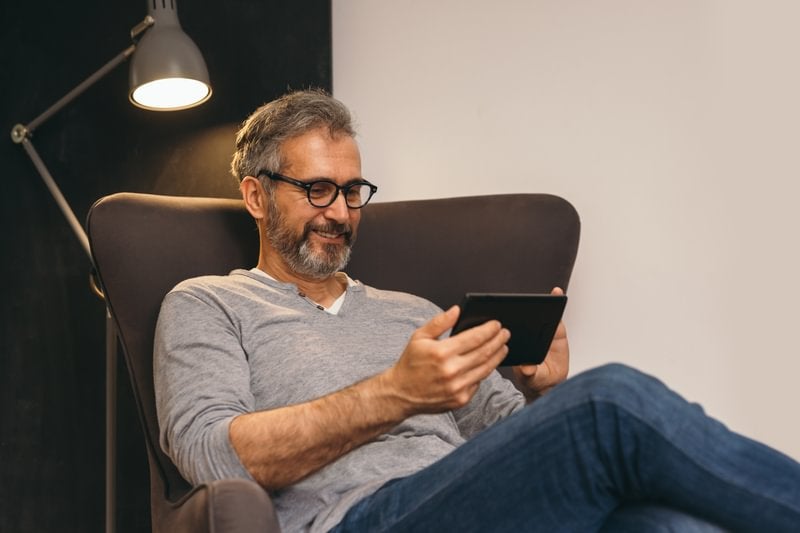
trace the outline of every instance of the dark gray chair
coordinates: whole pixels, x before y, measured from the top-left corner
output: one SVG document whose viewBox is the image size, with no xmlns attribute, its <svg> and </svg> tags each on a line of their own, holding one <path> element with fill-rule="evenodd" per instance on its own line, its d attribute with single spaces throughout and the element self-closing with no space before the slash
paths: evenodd
<svg viewBox="0 0 800 533">
<path fill-rule="evenodd" d="M 150 469 L 153 532 L 279 532 L 270 497 L 260 486 L 246 480 L 224 480 L 192 488 L 159 447 L 152 373 L 152 350 L 155 325 L 162 297 L 180 280 L 204 274 L 224 274 L 235 268 L 255 266 L 258 258 L 258 232 L 240 200 L 175 197 L 122 193 L 99 199 L 89 213 L 87 228 L 97 273 L 122 346 L 144 432 Z M 401 290 L 424 296 L 444 308 L 459 302 L 464 292 L 549 292 L 554 285 L 567 289 L 579 243 L 580 221 L 575 209 L 560 197 L 538 194 L 513 194 L 370 204 L 363 212 L 360 232 L 348 270 L 351 277 L 380 288 Z"/>
</svg>

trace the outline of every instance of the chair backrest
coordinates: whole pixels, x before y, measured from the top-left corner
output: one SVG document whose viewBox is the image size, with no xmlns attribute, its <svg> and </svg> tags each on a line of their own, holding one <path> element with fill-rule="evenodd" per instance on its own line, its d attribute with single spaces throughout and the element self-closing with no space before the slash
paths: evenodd
<svg viewBox="0 0 800 533">
<path fill-rule="evenodd" d="M 534 194 L 514 194 L 371 204 L 364 209 L 358 239 L 347 271 L 352 277 L 379 288 L 402 290 L 422 296 L 443 307 L 459 302 L 464 292 L 549 292 L 553 286 L 567 287 L 577 253 L 581 221 L 572 205 L 557 196 Z M 225 274 L 235 268 L 256 266 L 258 253 L 258 232 L 240 200 L 157 196 L 121 192 L 98 200 L 89 213 L 87 228 L 97 272 L 111 314 L 116 324 L 145 433 L 150 465 L 152 498 L 161 493 L 168 501 L 176 501 L 191 489 L 159 447 L 152 372 L 152 352 L 154 331 L 160 304 L 165 294 L 181 280 L 205 274 Z"/>
</svg>

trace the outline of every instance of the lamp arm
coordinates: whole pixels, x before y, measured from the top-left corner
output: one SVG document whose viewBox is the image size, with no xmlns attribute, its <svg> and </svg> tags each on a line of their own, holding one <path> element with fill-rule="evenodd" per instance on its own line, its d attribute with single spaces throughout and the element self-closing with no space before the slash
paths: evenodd
<svg viewBox="0 0 800 533">
<path fill-rule="evenodd" d="M 76 235 L 90 260 L 91 254 L 87 235 L 78 220 L 34 146 L 31 140 L 34 131 L 54 114 L 72 101 L 132 55 L 137 47 L 133 44 L 121 52 L 26 125 L 17 124 L 12 128 L 11 135 L 13 142 L 22 145 Z M 154 24 L 156 20 L 148 14 L 143 21 L 130 30 L 131 38 L 135 39 Z"/>
<path fill-rule="evenodd" d="M 80 95 L 133 54 L 137 46 L 131 45 L 74 88 L 25 126 L 17 125 L 12 132 L 12 138 L 17 142 L 22 142 L 16 140 L 15 135 L 31 136 L 35 129 L 58 111 Z"/>
<path fill-rule="evenodd" d="M 30 137 L 37 128 L 54 114 L 72 101 L 132 55 L 136 48 L 136 44 L 132 44 L 108 62 L 30 122 L 26 125 L 16 124 L 12 130 L 12 140 L 17 143 L 21 143 L 24 137 Z M 131 38 L 135 39 L 154 24 L 156 20 L 150 15 L 148 15 L 130 31 Z"/>
<path fill-rule="evenodd" d="M 68 222 L 90 260 L 92 260 L 88 238 L 85 231 L 66 200 L 43 161 L 34 147 L 30 139 L 26 135 L 21 142 L 23 147 L 33 163 Z"/>
</svg>

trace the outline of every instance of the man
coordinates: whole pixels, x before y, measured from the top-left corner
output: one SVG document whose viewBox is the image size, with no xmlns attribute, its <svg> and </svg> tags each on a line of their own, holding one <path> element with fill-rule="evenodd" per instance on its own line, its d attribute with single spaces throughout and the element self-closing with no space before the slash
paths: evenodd
<svg viewBox="0 0 800 533">
<path fill-rule="evenodd" d="M 188 480 L 195 484 L 226 477 L 253 478 L 272 494 L 283 531 L 589 531 L 620 526 L 638 528 L 652 519 L 669 528 L 711 528 L 704 519 L 733 529 L 790 530 L 800 524 L 800 464 L 728 430 L 654 380 L 621 365 L 609 365 L 567 380 L 569 344 L 562 324 L 542 365 L 515 368 L 521 383 L 537 400 L 526 408 L 522 394 L 494 371 L 507 352 L 508 331 L 495 321 L 448 337 L 460 311 L 456 306 L 444 312 L 419 297 L 367 287 L 342 273 L 358 231 L 361 210 L 377 188 L 362 178 L 359 153 L 347 108 L 321 91 L 293 92 L 258 109 L 241 128 L 231 169 L 241 182 L 242 197 L 259 228 L 261 247 L 257 268 L 181 282 L 164 300 L 156 336 L 155 377 L 162 446 Z"/>
</svg>

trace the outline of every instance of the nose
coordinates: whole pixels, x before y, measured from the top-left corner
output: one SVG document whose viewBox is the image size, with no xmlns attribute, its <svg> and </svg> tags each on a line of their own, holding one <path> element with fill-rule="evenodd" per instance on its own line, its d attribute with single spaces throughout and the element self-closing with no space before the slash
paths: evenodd
<svg viewBox="0 0 800 533">
<path fill-rule="evenodd" d="M 325 217 L 331 220 L 341 223 L 348 221 L 350 215 L 350 211 L 346 203 L 345 196 L 341 191 L 336 197 L 332 204 L 325 208 Z"/>
</svg>

